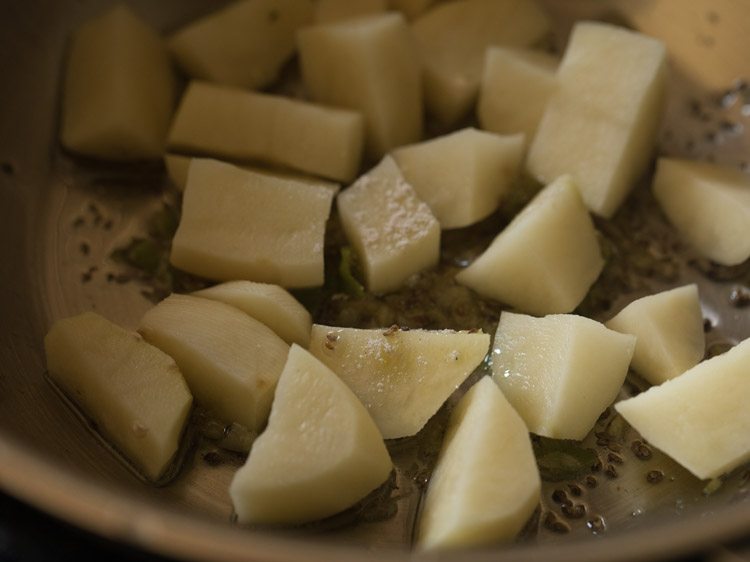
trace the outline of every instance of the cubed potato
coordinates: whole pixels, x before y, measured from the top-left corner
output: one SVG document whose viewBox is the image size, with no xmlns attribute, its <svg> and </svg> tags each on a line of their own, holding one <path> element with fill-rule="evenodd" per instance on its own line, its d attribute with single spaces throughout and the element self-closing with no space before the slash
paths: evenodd
<svg viewBox="0 0 750 562">
<path fill-rule="evenodd" d="M 467 128 L 450 134 L 395 150 L 392 155 L 407 182 L 413 186 L 420 198 L 427 203 L 443 229 L 463 227 L 473 224 L 485 218 L 497 209 L 504 196 L 518 176 L 524 154 L 524 135 L 502 136 L 477 130 L 473 128 Z"/>
<path fill-rule="evenodd" d="M 314 14 L 313 21 L 318 24 L 323 24 L 343 21 L 353 19 L 364 16 L 382 13 L 388 10 L 388 0 L 317 0 L 314 5 Z"/>
<path fill-rule="evenodd" d="M 173 240 L 170 257 L 172 265 L 194 274 L 219 281 L 246 280 L 276 284 L 285 287 L 302 287 L 321 286 L 324 281 L 324 243 L 325 227 L 334 194 L 330 189 L 252 172 L 210 159 L 194 159 L 190 166 L 188 182 L 184 193 L 181 219 Z"/>
<path fill-rule="evenodd" d="M 457 2 L 445 2 L 428 11 L 414 21 L 412 28 L 423 63 L 425 99 L 426 108 L 442 126 L 450 127 L 468 114 L 476 99 L 483 68 L 485 53 L 488 47 L 495 45 L 527 47 L 537 43 L 550 31 L 550 24 L 547 16 L 534 0 L 464 0 Z"/>
<path fill-rule="evenodd" d="M 337 207 L 344 232 L 361 260 L 367 287 L 372 292 L 381 293 L 397 290 L 411 275 L 438 264 L 440 248 L 440 226 L 426 203 L 419 199 L 413 187 L 405 181 L 392 157 L 385 157 L 380 164 L 360 178 L 352 185 L 337 196 Z"/>
<path fill-rule="evenodd" d="M 591 319 L 574 315 L 551 315 L 541 318 L 506 312 L 502 312 L 496 334 L 492 354 L 493 379 L 533 433 L 552 438 L 582 440 L 593 427 L 599 416 L 615 399 L 625 379 L 637 340 L 634 336 L 618 333 Z"/>
<path fill-rule="evenodd" d="M 251 89 L 258 89 L 271 85 L 277 78 L 282 67 L 294 54 L 296 47 L 296 31 L 312 20 L 313 6 L 310 0 L 241 0 L 191 23 L 171 36 L 169 40 L 169 47 L 179 65 L 192 78 Z"/>
<path fill-rule="evenodd" d="M 384 438 L 389 439 L 409 436 L 417 433 L 455 390 L 483 362 L 489 346 L 489 335 L 479 332 L 475 333 L 450 331 L 402 330 L 395 327 L 384 329 L 361 329 L 332 327 L 313 324 L 309 351 L 337 374 L 354 392 L 372 415 Z"/>
<path fill-rule="evenodd" d="M 82 314 L 56 322 L 46 337 L 44 342 L 49 375 L 55 382 L 95 423 L 101 434 L 126 456 L 135 467 L 151 480 L 159 480 L 174 458 L 191 409 L 192 396 L 179 369 L 172 358 L 146 342 L 137 334 L 121 328 L 95 313 L 87 312 Z"/>
<path fill-rule="evenodd" d="M 541 488 L 540 478 L 528 431 L 523 421 L 489 377 L 483 377 L 463 397 L 452 414 L 436 466 L 431 476 L 420 518 L 417 547 L 424 550 L 471 547 L 513 540 L 539 505 Z"/>
<path fill-rule="evenodd" d="M 354 178 L 359 168 L 364 141 L 364 121 L 358 112 L 321 106 L 280 96 L 256 93 L 235 88 L 194 81 L 188 87 L 181 101 L 170 130 L 168 142 L 171 151 L 212 157 L 239 162 L 254 161 L 285 167 L 335 180 L 349 181 Z"/>
<path fill-rule="evenodd" d="M 502 134 L 523 133 L 529 143 L 533 140 L 539 123 L 549 100 L 556 87 L 557 82 L 555 74 L 558 62 L 556 58 L 546 53 L 527 49 L 518 49 L 491 47 L 486 52 L 485 63 L 480 84 L 477 108 L 477 114 L 481 127 L 486 130 Z"/>
<path fill-rule="evenodd" d="M 634 397 L 617 403 L 616 410 L 651 444 L 671 457 L 699 478 L 704 479 L 715 478 L 745 463 L 750 461 L 750 378 L 750 338 L 723 354 L 702 362 L 681 375 Z"/>
<path fill-rule="evenodd" d="M 236 307 L 272 329 L 276 334 L 289 344 L 296 343 L 306 348 L 309 343 L 312 320 L 310 313 L 288 291 L 277 285 L 247 281 L 231 281 L 194 292 L 192 295 L 219 301 Z"/>
<path fill-rule="evenodd" d="M 729 266 L 739 264 L 750 258 L 750 178 L 739 170 L 714 164 L 667 158 L 660 158 L 657 163 L 657 170 L 653 182 L 653 192 L 662 209 L 683 239 L 702 255 L 720 264 Z"/>
<path fill-rule="evenodd" d="M 543 182 L 548 182 L 562 174 L 571 174 L 578 185 L 587 207 L 596 214 L 606 218 L 613 216 L 647 166 L 652 156 L 664 102 L 667 75 L 665 47 L 660 41 L 632 31 L 604 23 L 580 22 L 575 27 L 557 73 L 558 85 L 548 104 L 530 148 L 527 165 L 530 172 Z"/>
<path fill-rule="evenodd" d="M 471 288 L 481 295 L 509 304 L 520 311 L 538 315 L 571 312 L 578 306 L 600 273 L 604 264 L 593 223 L 571 178 L 566 176 L 559 178 L 540 192 L 495 239 L 487 250 L 455 277 L 458 282 Z"/>
<path fill-rule="evenodd" d="M 175 77 L 166 47 L 155 31 L 123 5 L 118 5 L 102 15 L 84 23 L 71 37 L 64 83 L 61 122 L 61 142 L 66 149 L 86 156 L 118 161 L 153 159 L 161 158 L 165 148 L 167 133 L 175 102 Z"/>
<path fill-rule="evenodd" d="M 148 311 L 141 320 L 138 330 L 146 340 L 174 358 L 198 403 L 206 408 L 221 421 L 228 423 L 236 422 L 255 432 L 263 427 L 268 417 L 275 387 L 287 357 L 289 346 L 265 325 L 234 307 L 221 302 L 187 295 L 173 294 Z"/>
<path fill-rule="evenodd" d="M 389 0 L 390 7 L 401 12 L 409 19 L 413 19 L 420 15 L 434 4 L 437 0 Z"/>
<path fill-rule="evenodd" d="M 239 522 L 272 524 L 285 523 L 302 523 L 330 516 L 353 505 L 386 480 L 392 469 L 392 464 L 381 435 L 371 417 L 360 401 L 336 374 L 305 350 L 295 344 L 291 347 L 287 361 L 280 376 L 267 428 L 255 441 L 245 464 L 235 475 L 230 486 L 230 494 Z"/>
<path fill-rule="evenodd" d="M 400 14 L 390 13 L 338 23 L 308 27 L 298 34 L 299 55 L 303 80 L 313 99 L 322 103 L 361 111 L 366 121 L 366 152 L 372 160 L 378 159 L 393 148 L 419 140 L 422 134 L 423 120 L 421 78 L 418 58 L 408 26 Z"/>
<path fill-rule="evenodd" d="M 701 361 L 705 352 L 705 337 L 703 327 L 703 319 L 697 286 L 692 284 L 640 298 L 629 304 L 606 323 L 607 327 L 622 333 L 631 334 L 638 338 L 631 366 L 649 382 L 656 385 L 681 374 Z"/>
</svg>

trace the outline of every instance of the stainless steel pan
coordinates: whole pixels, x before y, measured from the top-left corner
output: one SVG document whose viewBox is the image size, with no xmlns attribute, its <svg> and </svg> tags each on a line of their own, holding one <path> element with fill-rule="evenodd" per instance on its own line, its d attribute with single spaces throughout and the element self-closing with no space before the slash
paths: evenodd
<svg viewBox="0 0 750 562">
<path fill-rule="evenodd" d="M 123 465 L 61 399 L 46 379 L 41 339 L 54 319 L 92 308 L 131 328 L 150 303 L 138 283 L 122 283 L 108 258 L 111 251 L 145 228 L 145 216 L 162 205 L 164 178 L 161 169 L 117 168 L 72 159 L 61 152 L 56 140 L 60 76 L 68 30 L 109 3 L 105 0 L 31 0 L 4 4 L 0 40 L 0 311 L 0 488 L 64 520 L 115 541 L 131 543 L 146 550 L 189 559 L 236 560 L 295 560 L 408 559 L 411 527 L 419 502 L 419 483 L 401 473 L 397 515 L 382 520 L 293 530 L 243 529 L 233 525 L 226 487 L 241 458 L 227 453 L 208 463 L 200 447 L 187 451 L 186 468 L 172 484 L 158 488 L 143 483 Z M 750 535 L 749 475 L 738 470 L 714 492 L 659 454 L 643 465 L 626 450 L 616 479 L 599 475 L 599 487 L 581 491 L 588 516 L 568 523 L 570 533 L 558 534 L 544 522 L 544 513 L 557 511 L 551 494 L 565 483 L 545 483 L 543 514 L 528 526 L 527 539 L 513 545 L 435 558 L 471 560 L 632 560 L 677 556 Z M 669 107 L 661 138 L 662 153 L 707 158 L 739 165 L 750 160 L 750 93 L 738 79 L 750 79 L 749 49 L 750 3 L 739 0 L 593 2 L 593 0 L 546 3 L 556 18 L 560 44 L 574 17 L 597 17 L 629 24 L 665 39 L 671 48 L 673 80 Z M 750 336 L 750 310 L 730 304 L 731 289 L 750 282 L 750 267 L 705 273 L 688 253 L 665 257 L 677 264 L 678 278 L 653 278 L 618 297 L 615 307 L 642 291 L 686 280 L 699 282 L 706 316 L 713 322 L 708 344 L 719 346 Z M 135 10 L 167 31 L 218 5 L 210 0 L 133 0 Z M 419 446 L 398 444 L 391 451 L 401 466 L 420 458 Z M 657 211 L 651 211 L 643 232 L 672 237 Z M 642 477 L 653 467 L 664 471 L 665 480 L 656 487 Z M 603 527 L 593 518 L 603 516 Z"/>
</svg>

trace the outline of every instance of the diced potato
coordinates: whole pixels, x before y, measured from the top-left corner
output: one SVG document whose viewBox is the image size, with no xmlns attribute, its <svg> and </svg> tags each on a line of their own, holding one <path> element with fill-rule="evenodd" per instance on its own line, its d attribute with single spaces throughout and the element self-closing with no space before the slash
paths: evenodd
<svg viewBox="0 0 750 562">
<path fill-rule="evenodd" d="M 85 23 L 75 32 L 71 39 L 65 76 L 61 123 L 61 143 L 68 150 L 88 156 L 118 161 L 162 158 L 175 100 L 175 78 L 166 48 L 158 34 L 123 5 L 118 5 L 104 14 Z"/>
<path fill-rule="evenodd" d="M 484 359 L 489 347 L 489 335 L 481 333 L 457 332 L 446 330 L 438 331 L 389 329 L 361 329 L 332 327 L 314 324 L 311 335 L 310 351 L 337 374 L 354 392 L 372 415 L 385 439 L 392 439 L 416 434 L 437 411 L 445 401 Z"/>
<path fill-rule="evenodd" d="M 370 291 L 380 293 L 396 290 L 412 275 L 437 264 L 440 250 L 440 226 L 427 205 L 419 199 L 413 187 L 405 181 L 392 157 L 385 157 L 378 165 L 337 196 L 337 206 L 344 232 L 361 260 L 367 286 Z"/>
<path fill-rule="evenodd" d="M 293 344 L 279 380 L 267 428 L 254 443 L 245 465 L 235 474 L 230 487 L 230 495 L 240 523 L 302 523 L 330 516 L 354 504 L 386 480 L 392 469 L 392 464 L 382 438 L 371 417 L 358 399 L 334 373 L 303 348 Z"/>
<path fill-rule="evenodd" d="M 452 414 L 438 461 L 431 477 L 419 523 L 418 547 L 422 549 L 441 549 L 474 546 L 512 540 L 521 530 L 540 502 L 541 482 L 527 428 L 523 421 L 489 377 L 483 377 L 463 397 Z"/>
<path fill-rule="evenodd" d="M 376 14 L 385 12 L 388 8 L 388 0 L 316 0 L 313 19 L 315 23 L 321 24 L 337 22 L 348 20 L 363 16 Z"/>
<path fill-rule="evenodd" d="M 269 413 L 275 387 L 288 353 L 289 346 L 265 325 L 232 306 L 219 302 L 193 296 L 173 294 L 148 311 L 140 321 L 139 331 L 147 341 L 173 357 L 183 374 L 197 402 L 205 407 L 219 419 L 227 423 L 236 422 L 251 430 L 259 430 L 265 423 Z"/>
<path fill-rule="evenodd" d="M 192 396 L 175 362 L 160 350 L 144 341 L 138 334 L 125 330 L 93 312 L 86 313 L 56 322 L 45 338 L 45 348 L 49 375 L 61 388 L 96 424 L 99 431 L 141 471 L 151 480 L 158 480 L 173 460 L 192 405 Z"/>
<path fill-rule="evenodd" d="M 492 355 L 493 379 L 533 433 L 552 438 L 582 440 L 593 427 L 599 416 L 615 399 L 625 379 L 636 342 L 635 336 L 618 333 L 591 319 L 574 315 L 551 315 L 541 318 L 506 312 L 502 312 L 496 334 Z"/>
<path fill-rule="evenodd" d="M 349 181 L 354 178 L 359 168 L 364 140 L 364 122 L 359 112 L 330 108 L 279 96 L 256 93 L 234 88 L 193 81 L 189 86 L 181 101 L 169 134 L 169 148 L 173 151 L 215 157 L 233 161 L 259 161 L 317 175 L 336 180 Z"/>
<path fill-rule="evenodd" d="M 414 21 L 412 28 L 423 62 L 425 99 L 427 110 L 444 126 L 451 126 L 468 114 L 477 94 L 487 48 L 494 45 L 527 47 L 539 42 L 549 32 L 550 24 L 548 18 L 534 0 L 465 0 L 456 2 L 446 2 L 435 7 Z"/>
<path fill-rule="evenodd" d="M 622 333 L 631 334 L 638 338 L 631 366 L 649 382 L 656 385 L 681 374 L 701 361 L 705 352 L 705 337 L 703 327 L 703 319 L 697 286 L 692 284 L 641 298 L 629 304 L 606 323 L 607 327 Z"/>
<path fill-rule="evenodd" d="M 750 258 L 750 178 L 740 170 L 708 163 L 666 158 L 660 158 L 657 163 L 657 170 L 653 182 L 653 192 L 663 211 L 682 237 L 702 255 L 722 265 L 737 265 Z"/>
<path fill-rule="evenodd" d="M 524 133 L 528 142 L 532 141 L 549 99 L 555 90 L 557 82 L 555 74 L 558 62 L 556 58 L 543 52 L 523 49 L 492 47 L 487 50 L 478 99 L 477 114 L 481 127 L 489 131 L 503 134 Z"/>
<path fill-rule="evenodd" d="M 366 151 L 371 159 L 378 159 L 395 147 L 420 140 L 423 123 L 420 66 L 408 26 L 400 14 L 388 13 L 339 23 L 309 27 L 298 33 L 299 55 L 303 80 L 313 99 L 322 103 L 359 110 L 363 113 L 366 124 Z"/>
<path fill-rule="evenodd" d="M 634 397 L 617 403 L 615 408 L 648 442 L 664 452 L 701 479 L 715 478 L 749 461 L 750 457 L 750 374 L 750 338 L 725 353 L 702 362 L 681 375 Z"/>
<path fill-rule="evenodd" d="M 194 292 L 192 295 L 219 301 L 233 306 L 243 311 L 270 328 L 285 341 L 290 344 L 297 343 L 305 348 L 309 343 L 312 320 L 310 313 L 287 291 L 277 285 L 244 281 L 232 281 Z"/>
<path fill-rule="evenodd" d="M 311 21 L 313 10 L 311 0 L 241 0 L 198 20 L 175 33 L 169 40 L 169 47 L 178 63 L 187 74 L 193 78 L 251 89 L 259 89 L 270 85 L 276 80 L 283 65 L 295 52 L 297 30 Z"/>
<path fill-rule="evenodd" d="M 309 287 L 322 285 L 324 280 L 324 238 L 326 221 L 330 212 L 333 192 L 327 188 L 255 173 L 213 160 L 195 158 L 190 167 L 188 183 L 184 193 L 181 219 L 172 243 L 170 261 L 174 266 L 194 274 L 221 281 L 242 279 L 281 285 L 285 287 Z"/>
<path fill-rule="evenodd" d="M 447 135 L 395 150 L 392 154 L 407 182 L 413 186 L 420 198 L 426 202 L 444 229 L 468 226 L 485 218 L 497 209 L 503 197 L 519 174 L 524 152 L 524 135 L 500 136 L 471 128 L 467 128 Z"/>
<path fill-rule="evenodd" d="M 608 218 L 615 213 L 647 166 L 653 152 L 665 97 L 666 77 L 666 50 L 661 41 L 605 23 L 583 22 L 576 25 L 557 73 L 558 87 L 550 99 L 529 152 L 527 166 L 540 181 L 547 182 L 562 174 L 571 174 L 578 185 L 587 207 L 596 214 Z"/>
<path fill-rule="evenodd" d="M 437 0 L 389 0 L 389 3 L 392 8 L 401 12 L 409 19 L 413 19 L 421 14 L 433 5 Z"/>
<path fill-rule="evenodd" d="M 540 192 L 495 239 L 487 250 L 456 276 L 456 280 L 486 297 L 498 300 L 525 312 L 538 315 L 571 312 L 578 306 L 600 273 L 604 264 L 593 223 L 581 200 L 580 196 L 570 177 L 559 178 Z"/>
</svg>

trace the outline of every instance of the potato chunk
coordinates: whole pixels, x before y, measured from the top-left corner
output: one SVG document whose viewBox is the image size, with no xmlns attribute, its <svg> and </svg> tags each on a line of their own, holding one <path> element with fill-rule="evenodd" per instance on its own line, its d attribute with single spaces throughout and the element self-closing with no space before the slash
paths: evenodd
<svg viewBox="0 0 750 562">
<path fill-rule="evenodd" d="M 373 292 L 380 293 L 396 290 L 413 274 L 437 264 L 440 250 L 440 226 L 427 205 L 419 199 L 413 187 L 405 181 L 393 159 L 387 156 L 374 168 L 337 196 L 337 205 L 343 228 L 347 237 L 361 259 L 368 289 Z"/>
<path fill-rule="evenodd" d="M 259 89 L 270 85 L 275 81 L 284 63 L 295 53 L 297 30 L 312 20 L 312 3 L 308 0 L 241 0 L 196 21 L 175 33 L 169 40 L 169 47 L 178 63 L 189 76 L 198 79 L 252 89 Z"/>
<path fill-rule="evenodd" d="M 422 549 L 440 549 L 483 545 L 513 540 L 539 504 L 541 487 L 540 478 L 526 425 L 490 378 L 484 376 L 463 397 L 452 414 L 438 461 L 430 480 L 419 524 L 418 547 Z"/>
<path fill-rule="evenodd" d="M 85 23 L 75 32 L 71 39 L 65 77 L 62 108 L 61 141 L 66 150 L 97 158 L 120 161 L 160 158 L 164 151 L 167 133 L 175 101 L 175 78 L 166 48 L 158 34 L 126 7 L 120 5 Z"/>
<path fill-rule="evenodd" d="M 238 309 L 223 303 L 193 296 L 173 294 L 148 311 L 140 322 L 139 331 L 147 341 L 166 352 L 175 359 L 198 403 L 204 406 L 218 418 L 227 423 L 237 422 L 250 430 L 259 430 L 267 420 L 275 387 L 290 347 L 267 327 Z"/>
<path fill-rule="evenodd" d="M 318 24 L 332 23 L 385 12 L 388 8 L 388 4 L 387 0 L 358 0 L 353 2 L 352 0 L 316 0 L 314 11 L 314 22 Z"/>
<path fill-rule="evenodd" d="M 518 176 L 524 153 L 524 135 L 500 136 L 471 128 L 467 128 L 444 136 L 397 149 L 392 154 L 406 180 L 413 186 L 420 198 L 426 202 L 444 229 L 468 226 L 485 218 L 497 209 L 504 195 Z"/>
<path fill-rule="evenodd" d="M 255 173 L 213 160 L 195 159 L 190 166 L 188 183 L 184 193 L 181 219 L 172 244 L 170 260 L 174 266 L 197 275 L 216 280 L 248 280 L 276 284 L 286 287 L 306 287 L 322 285 L 324 280 L 323 239 L 333 196 L 331 189 Z"/>
<path fill-rule="evenodd" d="M 408 27 L 400 14 L 388 13 L 338 23 L 308 27 L 298 34 L 299 57 L 304 82 L 313 99 L 322 103 L 362 111 L 366 122 L 366 152 L 371 159 L 378 159 L 395 147 L 417 141 L 421 137 L 423 123 L 420 66 Z"/>
<path fill-rule="evenodd" d="M 579 187 L 587 207 L 597 215 L 608 218 L 614 214 L 645 170 L 652 155 L 664 102 L 666 82 L 666 51 L 662 42 L 629 30 L 603 23 L 581 22 L 576 25 L 557 73 L 558 85 L 548 104 L 529 152 L 527 166 L 540 181 L 547 182 L 562 174 L 571 174 Z"/>
<path fill-rule="evenodd" d="M 636 343 L 636 337 L 618 333 L 591 319 L 574 315 L 551 315 L 541 318 L 506 312 L 502 312 L 496 334 L 492 355 L 493 379 L 523 419 L 531 432 L 547 437 L 580 440 L 592 429 L 598 417 L 616 397 L 624 381 Z"/>
<path fill-rule="evenodd" d="M 583 299 L 603 268 L 604 263 L 593 224 L 570 177 L 561 177 L 542 190 L 495 239 L 487 250 L 456 276 L 456 280 L 482 295 L 511 305 L 521 311 L 539 315 L 551 313 L 565 313 L 573 311 Z"/>
<path fill-rule="evenodd" d="M 657 170 L 653 182 L 653 192 L 662 209 L 681 236 L 702 255 L 722 265 L 737 265 L 750 258 L 750 236 L 748 232 L 750 221 L 750 178 L 739 170 L 708 163 L 666 158 L 660 158 L 657 163 Z"/>
<path fill-rule="evenodd" d="M 278 96 L 251 92 L 235 88 L 194 81 L 188 87 L 181 101 L 170 131 L 168 143 L 171 150 L 196 155 L 211 156 L 235 162 L 255 161 L 285 167 L 335 180 L 350 181 L 358 172 L 364 140 L 364 123 L 361 114 L 348 110 L 331 108 Z"/>
<path fill-rule="evenodd" d="M 534 0 L 465 0 L 457 2 L 445 2 L 428 11 L 413 22 L 412 28 L 423 63 L 425 99 L 427 110 L 444 126 L 451 126 L 467 114 L 475 100 L 478 90 L 487 48 L 494 45 L 522 47 L 531 46 L 538 42 L 549 32 L 550 26 L 548 18 Z"/>
<path fill-rule="evenodd" d="M 310 351 L 339 375 L 366 406 L 386 439 L 403 437 L 416 434 L 453 392 L 483 360 L 489 348 L 489 335 L 481 333 L 456 332 L 448 330 L 436 331 L 419 330 L 338 328 L 314 324 L 311 335 Z"/>
<path fill-rule="evenodd" d="M 245 465 L 235 474 L 230 487 L 230 495 L 240 523 L 302 523 L 330 516 L 354 504 L 386 480 L 392 469 L 392 464 L 382 438 L 371 417 L 358 399 L 336 374 L 305 350 L 294 344 L 290 350 L 288 359 L 280 376 L 267 428 L 255 441 Z"/>
<path fill-rule="evenodd" d="M 232 281 L 194 292 L 192 295 L 219 301 L 233 306 L 241 310 L 267 326 L 289 344 L 295 343 L 307 347 L 309 342 L 312 323 L 311 314 L 289 292 L 277 285 L 244 281 Z"/>
<path fill-rule="evenodd" d="M 705 479 L 718 477 L 750 460 L 750 342 L 748 338 L 725 353 L 702 362 L 681 375 L 634 397 L 617 403 L 615 408 L 647 441 L 667 454 L 699 478 Z"/>
<path fill-rule="evenodd" d="M 61 388 L 97 425 L 99 431 L 141 471 L 151 480 L 158 480 L 170 464 L 177 450 L 192 404 L 192 396 L 174 360 L 160 350 L 144 341 L 138 334 L 125 330 L 93 312 L 57 321 L 44 339 L 49 374 Z"/>
<path fill-rule="evenodd" d="M 681 374 L 702 360 L 705 350 L 705 337 L 703 327 L 703 318 L 699 299 L 697 286 L 692 284 L 640 298 L 628 305 L 606 323 L 607 327 L 622 333 L 631 334 L 638 338 L 631 366 L 649 382 L 656 385 Z"/>
</svg>

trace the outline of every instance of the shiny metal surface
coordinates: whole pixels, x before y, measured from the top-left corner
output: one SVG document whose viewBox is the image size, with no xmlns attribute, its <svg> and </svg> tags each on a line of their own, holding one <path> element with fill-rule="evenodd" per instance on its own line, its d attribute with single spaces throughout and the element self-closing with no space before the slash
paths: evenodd
<svg viewBox="0 0 750 562">
<path fill-rule="evenodd" d="M 398 483 L 406 490 L 395 518 L 330 533 L 241 529 L 231 524 L 227 485 L 241 458 L 228 456 L 217 467 L 201 462 L 200 449 L 191 450 L 186 468 L 174 483 L 158 489 L 143 483 L 122 465 L 59 398 L 44 377 L 43 337 L 53 320 L 92 308 L 130 328 L 151 304 L 138 283 L 118 283 L 107 276 L 118 271 L 108 258 L 111 251 L 144 229 L 144 218 L 163 203 L 165 178 L 161 169 L 117 168 L 72 159 L 60 151 L 56 139 L 59 84 L 68 30 L 110 3 L 105 0 L 32 0 L 6 5 L 0 38 L 0 227 L 0 311 L 0 488 L 43 509 L 103 536 L 157 552 L 190 559 L 235 560 L 350 560 L 354 558 L 393 560 L 409 559 L 410 524 L 417 511 L 418 489 L 405 480 Z M 573 17 L 594 17 L 626 22 L 667 40 L 672 57 L 673 85 L 660 149 L 664 154 L 706 158 L 738 165 L 750 159 L 750 102 L 720 98 L 740 78 L 750 79 L 750 69 L 744 54 L 750 51 L 750 4 L 739 0 L 651 1 L 545 1 L 556 18 L 561 45 Z M 603 536 L 593 535 L 583 520 L 565 537 L 541 530 L 531 542 L 462 554 L 460 560 L 642 560 L 675 556 L 750 533 L 750 505 L 746 481 L 737 473 L 715 494 L 704 495 L 704 485 L 676 466 L 660 459 L 673 479 L 658 488 L 643 484 L 643 467 L 622 473 L 621 478 L 590 493 L 586 499 L 607 517 L 608 527 Z M 738 341 L 750 335 L 750 311 L 729 306 L 728 295 L 735 281 L 717 282 L 686 266 L 682 278 L 700 283 L 705 314 L 717 321 L 708 341 Z M 217 6 L 210 0 L 132 1 L 136 10 L 165 31 Z M 406 463 L 418 452 L 406 446 L 392 452 Z M 722 120 L 741 125 L 743 129 L 721 130 Z M 697 106 L 709 108 L 705 119 L 695 111 Z M 638 295 L 624 295 L 619 304 Z M 435 559 L 453 559 L 448 553 Z"/>
</svg>

